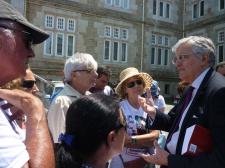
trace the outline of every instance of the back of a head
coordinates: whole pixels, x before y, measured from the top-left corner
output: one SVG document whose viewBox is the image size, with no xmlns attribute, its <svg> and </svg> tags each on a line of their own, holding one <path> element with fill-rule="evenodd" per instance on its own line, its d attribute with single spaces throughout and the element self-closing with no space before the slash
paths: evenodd
<svg viewBox="0 0 225 168">
<path fill-rule="evenodd" d="M 71 75 L 73 71 L 80 70 L 85 70 L 83 69 L 90 70 L 97 70 L 97 63 L 93 57 L 92 55 L 85 53 L 80 53 L 78 52 L 76 53 L 66 60 L 64 67 L 64 74 L 65 82 L 67 82 L 71 81 Z"/>
<path fill-rule="evenodd" d="M 109 80 L 110 76 L 110 70 L 109 72 L 108 68 L 103 67 L 99 67 L 97 68 L 98 78 L 99 78 L 103 75 L 107 76 Z"/>
<path fill-rule="evenodd" d="M 118 124 L 118 119 L 120 114 L 119 111 L 119 100 L 113 97 L 107 96 L 100 94 L 93 94 L 88 96 L 84 96 L 72 103 L 68 110 L 66 118 L 66 130 L 65 134 L 70 135 L 73 137 L 70 145 L 63 142 L 60 150 L 58 154 L 58 165 L 65 165 L 65 164 L 69 165 L 65 158 L 70 158 L 70 164 L 75 167 L 79 165 L 84 161 L 95 153 L 101 145 L 107 143 L 107 137 L 109 132 L 115 129 Z"/>
<path fill-rule="evenodd" d="M 152 85 L 150 89 L 152 96 L 156 98 L 159 96 L 159 89 L 158 82 L 154 80 L 153 79 Z"/>
</svg>

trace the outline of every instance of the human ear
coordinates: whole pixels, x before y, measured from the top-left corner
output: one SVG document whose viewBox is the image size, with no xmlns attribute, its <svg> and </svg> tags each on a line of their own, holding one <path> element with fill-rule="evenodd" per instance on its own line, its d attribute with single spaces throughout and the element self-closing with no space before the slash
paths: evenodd
<svg viewBox="0 0 225 168">
<path fill-rule="evenodd" d="M 110 131 L 107 136 L 107 143 L 109 146 L 113 146 L 113 145 L 116 140 L 116 134 L 114 130 L 112 131 Z"/>
</svg>

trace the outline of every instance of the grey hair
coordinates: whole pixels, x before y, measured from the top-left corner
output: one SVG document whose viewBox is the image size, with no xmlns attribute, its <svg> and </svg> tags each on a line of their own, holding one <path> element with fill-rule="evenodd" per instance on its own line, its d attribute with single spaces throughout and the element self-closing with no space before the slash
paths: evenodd
<svg viewBox="0 0 225 168">
<path fill-rule="evenodd" d="M 190 36 L 179 40 L 172 48 L 172 52 L 175 54 L 177 50 L 177 48 L 183 44 L 187 43 L 191 45 L 192 49 L 192 53 L 193 52 L 195 56 L 200 57 L 205 56 L 203 55 L 207 54 L 209 58 L 209 62 L 208 62 L 211 67 L 215 66 L 216 52 L 215 46 L 211 39 L 205 37 L 199 36 Z"/>
<path fill-rule="evenodd" d="M 93 56 L 87 53 L 80 53 L 78 52 L 76 53 L 66 60 L 64 67 L 64 74 L 65 82 L 70 82 L 71 80 L 71 75 L 73 71 L 80 70 L 92 70 L 96 71 L 98 65 L 96 61 L 93 57 Z"/>
</svg>

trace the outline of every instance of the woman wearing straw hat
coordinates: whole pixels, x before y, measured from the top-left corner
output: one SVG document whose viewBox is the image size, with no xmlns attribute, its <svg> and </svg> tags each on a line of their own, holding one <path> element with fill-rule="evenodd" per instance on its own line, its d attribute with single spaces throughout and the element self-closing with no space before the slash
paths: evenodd
<svg viewBox="0 0 225 168">
<path fill-rule="evenodd" d="M 127 131 L 127 135 L 125 143 L 125 147 L 122 153 L 118 156 L 113 158 L 110 167 L 113 168 L 143 168 L 145 165 L 145 161 L 139 157 L 139 153 L 144 152 L 149 152 L 149 150 L 153 145 L 153 141 L 159 136 L 159 132 L 155 130 L 150 132 L 145 128 L 147 115 L 139 104 L 138 97 L 144 93 L 146 89 L 150 87 L 152 82 L 152 78 L 148 73 L 139 72 L 135 67 L 130 67 L 123 70 L 120 74 L 120 81 L 115 90 L 118 95 L 123 99 L 120 103 L 122 109 L 126 118 L 127 126 L 128 124 Z"/>
</svg>

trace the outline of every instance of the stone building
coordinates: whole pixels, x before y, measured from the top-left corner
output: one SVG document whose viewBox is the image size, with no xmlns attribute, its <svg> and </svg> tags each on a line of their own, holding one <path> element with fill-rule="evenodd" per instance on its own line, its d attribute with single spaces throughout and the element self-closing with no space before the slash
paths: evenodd
<svg viewBox="0 0 225 168">
<path fill-rule="evenodd" d="M 117 82 L 119 74 L 121 70 L 127 67 L 133 66 L 152 75 L 154 79 L 158 80 L 161 90 L 161 94 L 168 98 L 172 98 L 176 93 L 176 85 L 179 80 L 174 67 L 171 62 L 172 54 L 170 49 L 177 40 L 182 37 L 188 35 L 201 35 L 211 37 L 216 44 L 218 51 L 218 55 L 217 62 L 224 60 L 224 38 L 225 26 L 224 15 L 225 13 L 224 0 L 124 0 L 10 0 L 6 0 L 20 9 L 31 22 L 49 32 L 50 38 L 44 43 L 35 47 L 36 56 L 31 62 L 31 67 L 35 73 L 48 80 L 62 80 L 63 76 L 62 72 L 65 59 L 69 57 L 75 52 L 86 52 L 92 54 L 99 64 L 106 66 L 111 70 L 112 74 L 111 81 Z"/>
</svg>

